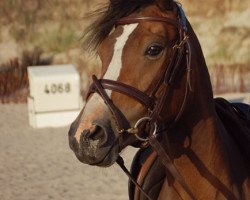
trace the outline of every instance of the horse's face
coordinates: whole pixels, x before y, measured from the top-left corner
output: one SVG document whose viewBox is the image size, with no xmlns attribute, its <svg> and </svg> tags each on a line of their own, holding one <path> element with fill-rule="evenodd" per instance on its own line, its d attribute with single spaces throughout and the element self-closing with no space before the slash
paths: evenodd
<svg viewBox="0 0 250 200">
<path fill-rule="evenodd" d="M 157 22 L 145 22 L 140 22 L 117 26 L 101 44 L 98 49 L 98 53 L 102 62 L 102 78 L 121 82 L 136 88 L 148 94 L 151 92 L 163 72 L 165 60 L 170 57 L 170 43 L 172 44 L 178 34 L 176 28 L 168 24 Z M 127 134 L 119 135 L 115 127 L 115 120 L 106 104 L 99 94 L 95 93 L 90 95 L 84 108 L 72 125 L 69 134 L 70 145 L 79 160 L 88 164 L 102 166 L 108 166 L 112 164 L 116 161 L 119 152 L 128 145 L 132 144 L 137 141 L 135 137 Z M 130 97 L 110 90 L 106 90 L 107 94 L 113 102 L 120 110 L 124 115 L 133 127 L 136 121 L 147 114 L 148 110 L 137 101 Z M 162 13 L 157 6 L 150 6 L 131 16 L 155 16 L 173 18 L 177 17 L 172 13 Z"/>
</svg>

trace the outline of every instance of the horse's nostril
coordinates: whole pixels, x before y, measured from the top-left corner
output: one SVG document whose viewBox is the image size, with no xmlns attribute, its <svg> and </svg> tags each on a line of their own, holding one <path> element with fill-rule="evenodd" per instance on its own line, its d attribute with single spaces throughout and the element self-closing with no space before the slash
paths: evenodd
<svg viewBox="0 0 250 200">
<path fill-rule="evenodd" d="M 107 133 L 104 128 L 100 127 L 102 126 L 95 125 L 95 128 L 91 131 L 88 129 L 86 129 L 82 131 L 81 142 L 80 142 L 82 147 L 85 146 L 85 147 L 90 145 L 91 142 L 97 142 L 99 147 L 103 146 L 107 141 L 108 140 L 108 136 Z"/>
<path fill-rule="evenodd" d="M 89 139 L 92 140 L 98 140 L 99 142 L 99 146 L 100 146 L 106 142 L 107 140 L 107 135 L 105 130 L 101 127 L 97 125 L 96 125 L 94 130 L 89 134 Z"/>
<path fill-rule="evenodd" d="M 90 136 L 90 134 L 91 134 L 89 129 L 85 129 L 84 131 L 83 129 L 82 135 L 84 136 L 82 136 L 84 140 L 88 140 Z"/>
<path fill-rule="evenodd" d="M 100 127 L 99 126 L 95 126 L 95 129 L 91 132 L 90 137 L 90 139 L 95 140 L 100 139 L 102 137 L 102 133 L 100 132 L 102 132 Z"/>
</svg>

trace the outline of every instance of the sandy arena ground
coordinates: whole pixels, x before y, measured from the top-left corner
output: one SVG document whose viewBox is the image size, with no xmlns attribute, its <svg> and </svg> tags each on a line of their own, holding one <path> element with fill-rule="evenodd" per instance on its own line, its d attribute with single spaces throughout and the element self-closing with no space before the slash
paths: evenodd
<svg viewBox="0 0 250 200">
<path fill-rule="evenodd" d="M 117 166 L 105 169 L 101 168 L 88 166 L 81 163 L 77 160 L 73 153 L 69 148 L 67 134 L 69 127 L 36 129 L 32 128 L 28 125 L 27 104 L 9 104 L 7 105 L 0 105 L 0 200 L 50 200 L 54 199 L 59 200 L 128 200 L 127 189 L 127 178 Z M 128 167 L 135 151 L 134 149 L 129 149 L 123 154 Z"/>
<path fill-rule="evenodd" d="M 68 138 L 67 134 L 69 127 L 34 129 L 28 125 L 27 104 L 0 104 L 0 200 L 93 200 L 128 200 L 127 189 L 127 178 L 117 165 L 107 168 L 101 168 L 84 165 L 78 161 L 68 146 Z M 136 150 L 131 148 L 126 150 L 123 155 L 126 165 L 130 166 L 131 161 Z M 250 92 L 241 98 L 242 95 L 229 95 L 231 100 L 242 98 L 241 100 L 245 98 L 244 103 L 250 103 Z"/>
</svg>

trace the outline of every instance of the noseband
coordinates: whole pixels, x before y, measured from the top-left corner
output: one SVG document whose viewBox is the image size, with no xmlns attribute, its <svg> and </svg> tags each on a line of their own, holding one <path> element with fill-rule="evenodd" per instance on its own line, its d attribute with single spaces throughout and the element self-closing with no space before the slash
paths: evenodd
<svg viewBox="0 0 250 200">
<path fill-rule="evenodd" d="M 158 134 L 166 131 L 165 123 L 160 115 L 169 96 L 178 75 L 181 69 L 181 61 L 185 55 L 186 61 L 186 70 L 187 72 L 185 94 L 179 111 L 173 122 L 170 124 L 174 124 L 181 116 L 184 111 L 187 99 L 188 93 L 191 89 L 190 79 L 191 67 L 191 50 L 189 40 L 187 33 L 186 18 L 182 9 L 178 4 L 179 12 L 179 19 L 177 20 L 164 17 L 125 17 L 116 22 L 116 26 L 134 23 L 147 22 L 161 22 L 173 26 L 177 29 L 179 36 L 172 48 L 170 59 L 164 61 L 164 72 L 156 84 L 153 90 L 148 94 L 126 84 L 116 81 L 104 79 L 99 79 L 94 75 L 92 76 L 93 82 L 89 89 L 87 97 L 92 93 L 98 93 L 102 98 L 110 110 L 115 120 L 117 128 L 117 133 L 124 134 L 128 133 L 133 134 L 143 143 L 149 143 L 157 153 L 164 165 L 178 182 L 181 184 L 184 189 L 190 196 L 194 200 L 196 199 L 183 178 L 173 164 L 169 156 L 156 138 Z M 115 106 L 111 99 L 107 94 L 105 90 L 111 90 L 129 96 L 142 104 L 148 111 L 148 115 L 137 122 L 135 126 L 131 128 L 129 122 L 120 110 L 120 109 Z M 142 138 L 139 134 L 138 125 L 147 122 L 153 129 L 151 135 L 146 138 Z M 137 182 L 133 180 L 133 179 L 124 165 L 121 157 L 119 157 L 117 162 L 143 194 L 150 200 L 152 200 L 141 187 Z M 156 95 L 160 87 L 162 87 L 163 91 L 160 97 L 157 100 Z"/>
</svg>

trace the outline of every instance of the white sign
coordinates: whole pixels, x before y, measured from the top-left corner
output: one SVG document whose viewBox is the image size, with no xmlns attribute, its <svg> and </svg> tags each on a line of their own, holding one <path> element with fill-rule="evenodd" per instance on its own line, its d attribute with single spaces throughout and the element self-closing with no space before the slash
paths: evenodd
<svg viewBox="0 0 250 200">
<path fill-rule="evenodd" d="M 73 65 L 55 65 L 53 66 L 32 66 L 28 67 L 28 73 L 30 89 L 30 94 L 28 99 L 28 103 L 29 117 L 30 125 L 34 127 L 57 126 L 61 126 L 69 124 L 75 119 L 77 115 L 80 111 L 80 79 L 79 75 L 77 71 Z"/>
</svg>

